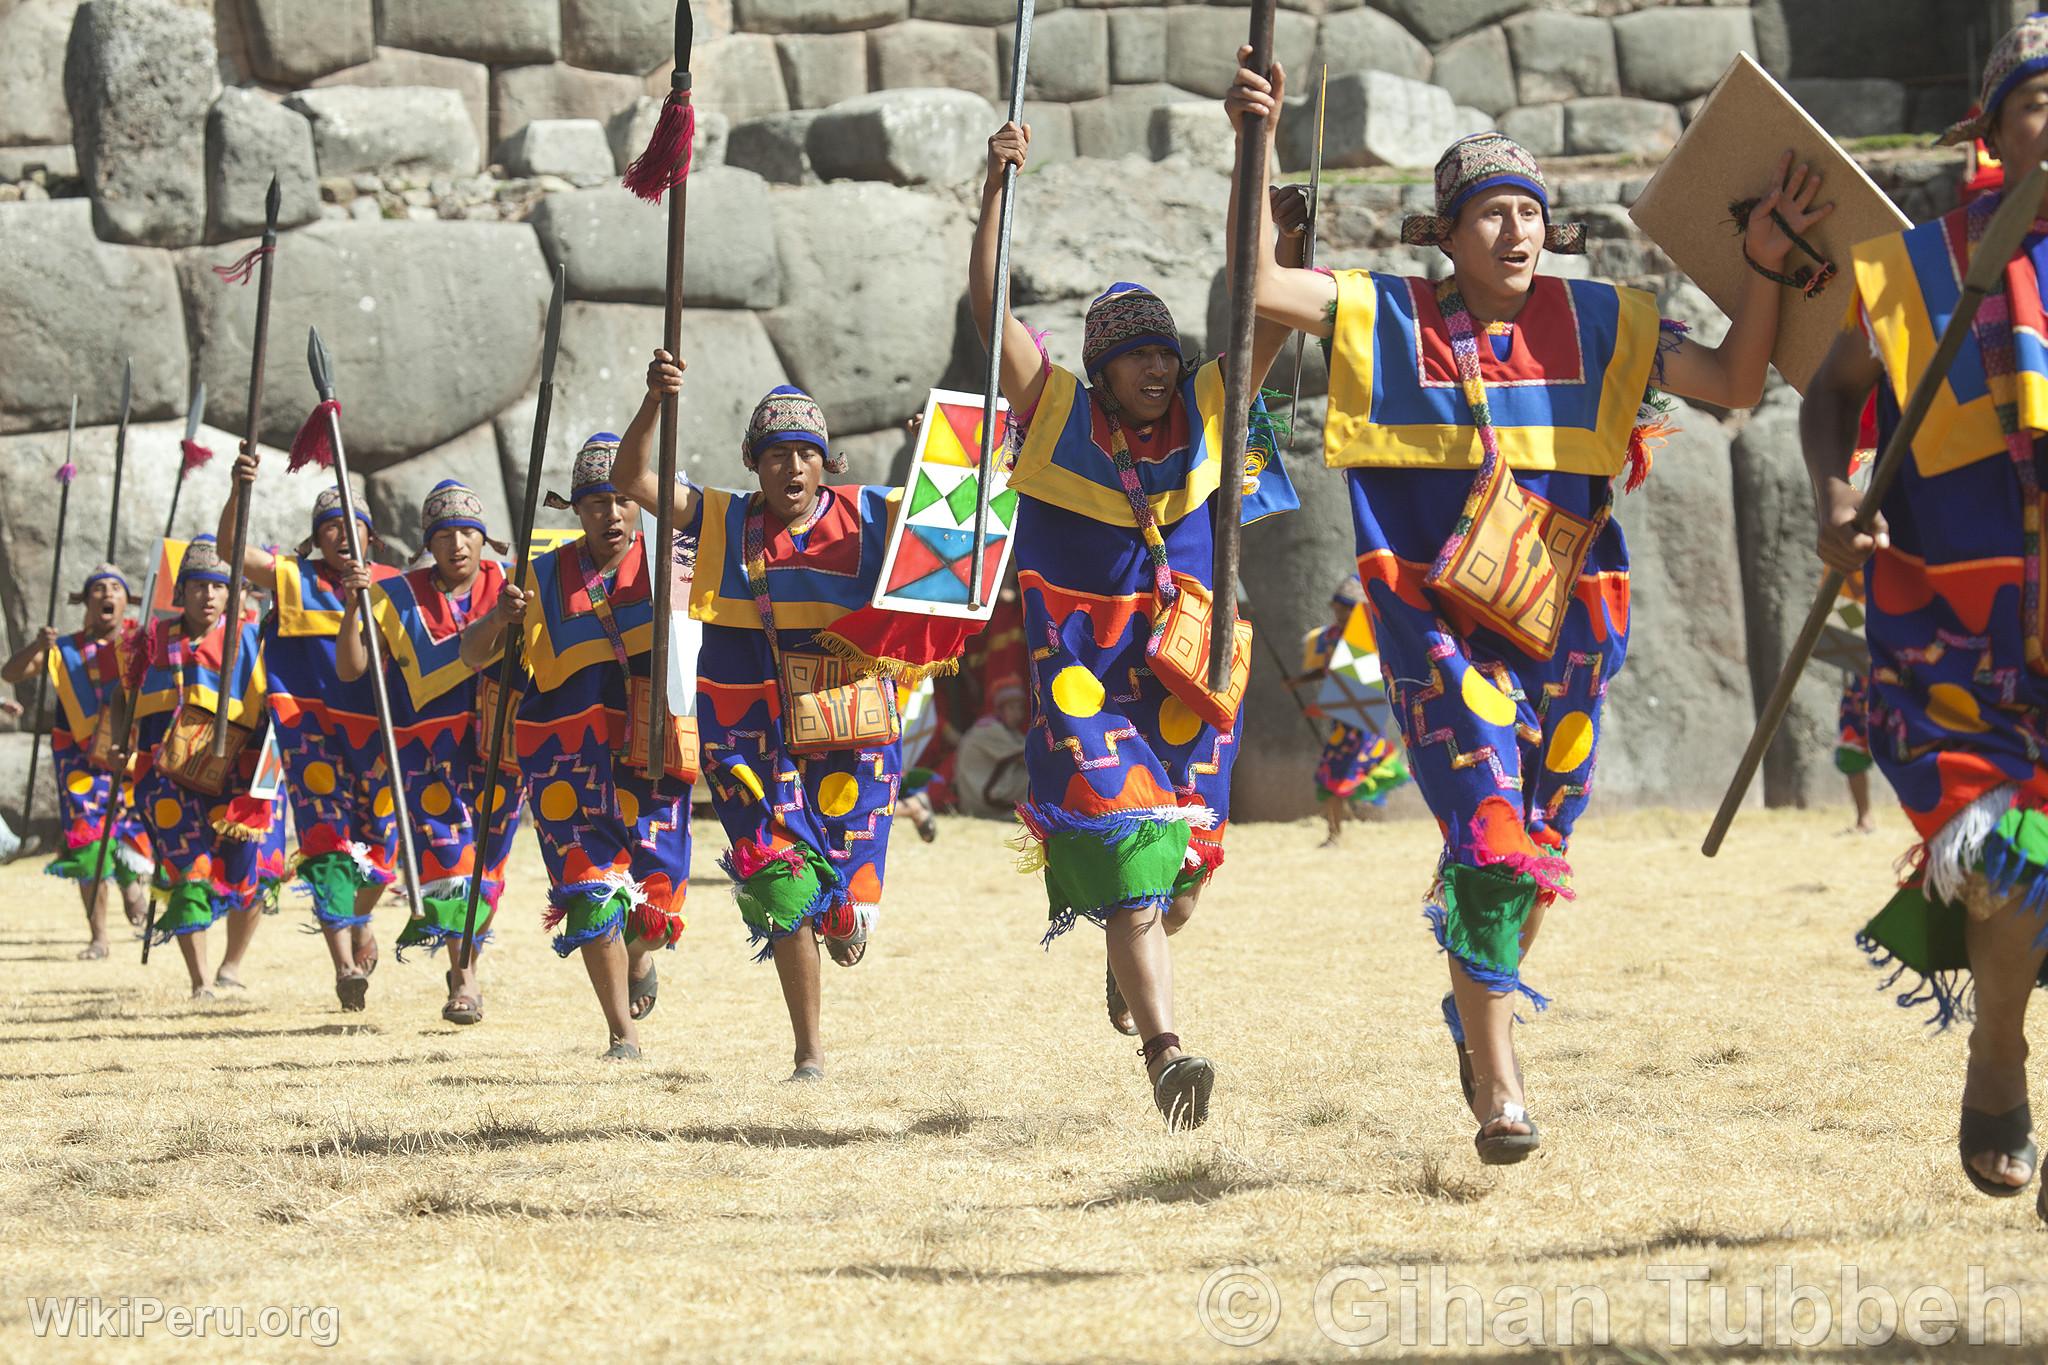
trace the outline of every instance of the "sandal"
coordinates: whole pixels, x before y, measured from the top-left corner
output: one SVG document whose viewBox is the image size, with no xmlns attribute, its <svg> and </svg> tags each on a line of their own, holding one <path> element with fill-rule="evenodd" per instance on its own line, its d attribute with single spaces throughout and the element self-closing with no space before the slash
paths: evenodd
<svg viewBox="0 0 2048 1365">
<path fill-rule="evenodd" d="M 1126 1036 L 1136 1036 L 1138 1030 L 1116 979 L 1113 968 L 1106 964 L 1105 975 L 1105 1001 L 1110 1023 L 1117 1032 Z"/>
<path fill-rule="evenodd" d="M 109 948 L 104 944 L 94 943 L 79 951 L 76 956 L 77 960 L 84 961 L 101 960 L 109 957 Z"/>
<path fill-rule="evenodd" d="M 1521 1162 L 1540 1147 L 1540 1129 L 1523 1105 L 1507 1101 L 1494 1116 L 1481 1125 L 1474 1138 L 1475 1149 L 1482 1163 L 1490 1165 L 1507 1165 Z M 1530 1131 L 1526 1133 L 1488 1133 L 1487 1129 L 1495 1124 L 1505 1122 L 1526 1124 Z"/>
<path fill-rule="evenodd" d="M 237 976 L 229 974 L 224 971 L 217 970 L 213 983 L 216 988 L 235 990 L 246 990 L 245 983 Z"/>
<path fill-rule="evenodd" d="M 629 982 L 629 1016 L 636 1021 L 643 1020 L 655 1010 L 658 994 L 658 977 L 656 965 L 650 959 L 646 971 L 637 979 Z"/>
<path fill-rule="evenodd" d="M 836 964 L 844 968 L 849 968 L 858 964 L 864 957 L 867 946 L 867 934 L 857 929 L 855 935 L 845 938 L 826 937 L 825 942 L 828 953 Z"/>
<path fill-rule="evenodd" d="M 1441 1009 L 1444 1021 L 1452 1039 L 1458 1055 L 1460 1084 L 1464 1098 L 1469 1108 L 1475 1098 L 1475 1078 L 1470 1057 L 1466 1049 L 1462 1024 L 1453 995 L 1448 993 L 1442 998 Z"/>
<path fill-rule="evenodd" d="M 480 990 L 473 999 L 466 996 L 456 996 L 445 1003 L 441 1015 L 445 1021 L 459 1025 L 471 1025 L 482 1022 L 483 1014 L 483 1002 Z"/>
<path fill-rule="evenodd" d="M 602 1055 L 601 1060 L 620 1061 L 641 1059 L 641 1052 L 637 1045 L 621 1040 L 614 1040 L 606 1052 Z"/>
<path fill-rule="evenodd" d="M 360 1012 L 366 1009 L 367 975 L 360 967 L 351 972 L 336 974 L 336 992 L 343 1012 Z"/>
<path fill-rule="evenodd" d="M 1965 1175 L 1980 1193 L 1993 1198 L 2007 1198 L 2019 1195 L 2027 1184 L 2013 1185 L 1986 1177 L 1972 1164 L 1971 1157 L 1994 1152 L 2027 1163 L 2029 1184 L 2038 1163 L 2038 1152 L 2033 1137 L 2029 1103 L 2024 1102 L 2003 1114 L 1994 1115 L 1966 1107 L 1962 1107 L 1958 1143 L 1959 1153 Z"/>
<path fill-rule="evenodd" d="M 784 1083 L 797 1084 L 822 1082 L 824 1075 L 822 1068 L 815 1064 L 806 1064 L 795 1069 Z"/>
<path fill-rule="evenodd" d="M 1206 1058 L 1185 1054 L 1167 1066 L 1153 1083 L 1155 1105 L 1166 1120 L 1169 1131 L 1189 1131 L 1206 1122 L 1214 1077 L 1214 1065 Z"/>
</svg>

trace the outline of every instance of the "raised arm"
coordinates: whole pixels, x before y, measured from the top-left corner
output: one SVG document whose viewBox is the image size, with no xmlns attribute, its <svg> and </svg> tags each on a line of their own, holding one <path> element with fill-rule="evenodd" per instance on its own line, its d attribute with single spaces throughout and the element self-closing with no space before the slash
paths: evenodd
<svg viewBox="0 0 2048 1365">
<path fill-rule="evenodd" d="M 1861 499 L 1848 478 L 1862 409 L 1882 372 L 1860 327 L 1839 334 L 1809 386 L 1799 414 L 1802 452 L 1812 485 L 1818 532 L 1817 554 L 1829 568 L 1853 574 L 1876 549 L 1889 545 L 1888 530 L 1880 514 L 1870 533 L 1858 532 L 1852 524 Z"/>
<path fill-rule="evenodd" d="M 216 533 L 218 552 L 224 560 L 232 554 L 237 504 L 241 498 L 248 496 L 260 466 L 260 456 L 247 448 L 245 442 L 243 451 L 235 460 L 232 473 L 230 495 L 221 512 Z M 254 545 L 245 548 L 243 577 L 266 591 L 274 592 L 276 587 L 276 571 L 272 556 Z"/>
<path fill-rule="evenodd" d="M 674 358 L 664 350 L 656 349 L 647 370 L 647 387 L 640 407 L 622 436 L 611 479 L 621 494 L 650 511 L 657 506 L 658 474 L 653 451 L 664 396 L 681 394 L 687 362 Z M 678 530 L 687 525 L 695 515 L 701 495 L 695 485 L 686 483 L 670 490 L 673 519 Z"/>
<path fill-rule="evenodd" d="M 1267 162 L 1260 169 L 1261 200 L 1268 211 L 1261 218 L 1259 237 L 1262 255 L 1270 254 L 1279 266 L 1300 269 L 1305 258 L 1306 230 L 1310 209 L 1302 186 L 1275 187 L 1269 194 L 1263 189 L 1270 169 L 1271 139 L 1262 138 L 1259 150 Z M 1252 352 L 1252 384 L 1255 389 L 1263 385 L 1272 365 L 1295 329 L 1265 315 L 1262 309 L 1255 319 Z M 1240 207 L 1240 177 L 1232 174 L 1226 225 L 1226 277 L 1235 282 L 1238 263 L 1235 258 Z M 1276 108 L 1284 98 L 1285 81 L 1283 68 L 1275 62 L 1270 79 Z M 1276 202 L 1285 209 L 1287 228 L 1275 240 L 1271 230 Z M 1245 153 L 1242 115 L 1233 115 L 1240 164 Z M 1249 46 L 1240 49 L 1240 62 L 1249 58 Z M 1270 253 L 1264 248 L 1272 240 Z"/>
<path fill-rule="evenodd" d="M 1709 347 L 1684 337 L 1663 359 L 1661 387 L 1672 394 L 1724 407 L 1752 407 L 1760 400 L 1777 333 L 1783 286 L 1753 269 L 1747 277 L 1727 334 L 1719 346 Z M 1773 187 L 1749 213 L 1743 237 L 1744 250 L 1753 264 L 1780 274 L 1794 244 L 1778 217 L 1795 233 L 1803 234 L 1832 211 L 1832 203 L 1812 206 L 1822 180 L 1803 164 L 1791 170 L 1792 155 L 1788 150 L 1780 160 Z"/>
<path fill-rule="evenodd" d="M 0 666 L 0 681 L 17 685 L 31 677 L 55 644 L 59 633 L 55 627 L 40 627 L 25 646 Z"/>
<path fill-rule="evenodd" d="M 1244 157 L 1244 117 L 1249 114 L 1263 117 L 1263 150 L 1255 159 L 1258 169 L 1254 201 L 1261 216 L 1257 262 L 1256 306 L 1260 318 L 1278 326 L 1281 341 L 1289 330 L 1300 330 L 1322 338 L 1333 334 L 1336 285 L 1332 277 L 1300 267 L 1298 249 L 1284 258 L 1276 252 L 1268 180 L 1284 90 L 1284 73 L 1276 63 L 1269 77 L 1253 71 L 1244 64 L 1250 58 L 1249 46 L 1240 48 L 1237 76 L 1224 104 L 1237 135 L 1239 159 Z M 1237 213 L 1236 185 L 1233 179 L 1231 215 Z"/>
<path fill-rule="evenodd" d="M 1001 199 L 1005 165 L 1014 165 L 1021 176 L 1027 159 L 1030 136 L 1029 126 L 1006 122 L 989 140 L 986 175 L 982 191 L 980 216 L 970 254 L 968 293 L 975 324 L 985 347 L 989 343 L 994 302 L 995 271 L 1001 228 Z M 1007 308 L 1003 320 L 1000 390 L 1014 411 L 1027 414 L 1034 409 L 1043 389 L 1045 374 L 1040 352 L 1028 329 Z"/>
</svg>

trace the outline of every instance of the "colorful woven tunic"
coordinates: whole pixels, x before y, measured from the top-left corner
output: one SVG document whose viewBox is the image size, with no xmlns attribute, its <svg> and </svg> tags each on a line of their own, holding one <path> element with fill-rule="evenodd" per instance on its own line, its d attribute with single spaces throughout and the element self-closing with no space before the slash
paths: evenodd
<svg viewBox="0 0 2048 1365">
<path fill-rule="evenodd" d="M 904 768 L 900 740 L 874 740 L 803 756 L 790 753 L 784 727 L 783 677 L 806 690 L 842 685 L 853 677 L 836 645 L 821 643 L 819 635 L 867 606 L 880 572 L 897 490 L 879 486 L 821 487 L 812 515 L 800 523 L 776 524 L 759 507 L 759 496 L 704 489 L 690 611 L 705 627 L 698 662 L 698 726 L 713 805 L 732 847 L 721 863 L 733 880 L 739 906 L 762 961 L 772 953 L 772 941 L 808 925 L 829 938 L 857 938 L 872 926 L 881 900 L 889 835 Z M 875 684 L 893 706 L 896 683 L 883 676 Z"/>
<path fill-rule="evenodd" d="M 2030 909 L 2048 904 L 2048 675 L 2041 590 L 2044 434 L 2048 427 L 2048 302 L 2041 276 L 2048 263 L 2048 237 L 2036 231 L 2006 269 L 2003 292 L 1987 297 L 1883 508 L 1891 536 L 1865 569 L 1866 631 L 1871 651 L 1870 750 L 1922 839 L 1902 893 L 1864 930 L 1865 949 L 1921 979 L 1897 997 L 1902 1005 L 1931 1004 L 1941 1025 L 1968 1011 L 1963 907 L 1977 873 L 2000 895 L 2021 890 Z M 1880 436 L 1888 441 L 1904 401 L 1956 306 L 1969 251 L 2001 197 L 1988 194 L 1936 221 L 1856 247 L 1858 310 L 1885 373 L 1878 394 Z"/>
<path fill-rule="evenodd" d="M 138 684 L 136 804 L 147 820 L 158 863 L 156 943 L 204 929 L 224 915 L 256 908 L 275 910 L 279 886 L 287 875 L 283 804 L 247 795 L 263 740 L 265 675 L 258 623 L 252 612 L 243 624 L 228 720 L 256 727 L 221 795 L 206 794 L 176 781 L 157 761 L 166 740 L 188 706 L 217 714 L 220 704 L 223 624 L 218 621 L 201 642 L 188 639 L 181 619 L 157 621 L 149 628 L 145 647 L 131 653 L 130 676 Z"/>
<path fill-rule="evenodd" d="M 397 846 L 395 811 L 385 768 L 371 678 L 342 683 L 336 669 L 336 642 L 344 603 L 339 573 L 322 559 L 279 553 L 275 558 L 276 606 L 262 628 L 270 707 L 286 772 L 298 847 L 296 867 L 302 886 L 311 893 L 313 914 L 323 930 L 366 924 L 370 916 L 356 914 L 355 896 L 362 886 L 388 886 L 393 880 Z M 373 565 L 373 579 L 380 583 L 396 575 L 392 569 Z"/>
<path fill-rule="evenodd" d="M 654 783 L 620 754 L 626 741 L 628 677 L 646 680 L 652 632 L 651 594 L 643 543 L 637 535 L 615 572 L 601 575 L 580 538 L 528 561 L 524 659 L 531 676 L 517 711 L 516 747 L 551 884 L 546 926 L 558 930 L 552 945 L 564 957 L 586 944 L 623 934 L 629 941 L 672 947 L 684 930 L 690 843 L 688 785 L 671 777 Z"/>
<path fill-rule="evenodd" d="M 117 635 L 97 640 L 82 632 L 60 637 L 45 658 L 51 685 L 59 701 L 60 720 L 51 732 L 51 749 L 66 850 L 44 868 L 50 875 L 90 883 L 101 870 L 101 837 L 108 801 L 115 790 L 115 775 L 96 767 L 87 758 L 102 705 L 121 677 L 122 653 L 134 647 L 135 625 L 123 622 Z M 151 848 L 144 821 L 135 809 L 132 782 L 123 780 L 105 864 L 106 874 L 124 888 L 149 876 Z"/>
<path fill-rule="evenodd" d="M 424 915 L 409 924 L 397 943 L 401 950 L 424 943 L 430 951 L 461 934 L 466 916 L 469 881 L 479 870 L 476 830 L 486 803 L 485 768 L 489 738 L 477 720 L 477 678 L 460 660 L 460 636 L 465 626 L 494 607 L 506 578 L 500 564 L 486 560 L 462 598 L 452 598 L 437 586 L 432 565 L 383 580 L 373 592 L 373 609 L 394 683 L 388 690 L 418 857 Z M 507 774 L 498 789 L 483 871 L 482 899 L 494 911 L 503 889 L 505 866 L 519 822 L 520 784 Z"/>
<path fill-rule="evenodd" d="M 1318 800 L 1332 798 L 1383 807 L 1390 794 L 1409 779 L 1399 745 L 1370 728 L 1333 720 L 1314 773 Z M 1314 673 L 1328 666 L 1344 634 L 1345 625 L 1335 624 L 1308 632 L 1304 640 L 1303 673 Z"/>
<path fill-rule="evenodd" d="M 1530 991 L 1520 979 L 1520 928 L 1537 901 L 1570 894 L 1566 844 L 1591 790 L 1605 693 L 1627 657 L 1630 565 L 1620 524 L 1606 516 L 1613 479 L 1634 461 L 1637 479 L 1647 469 L 1648 390 L 1664 333 L 1649 295 L 1597 282 L 1538 276 L 1513 325 L 1493 324 L 1473 347 L 1498 450 L 1522 488 L 1583 519 L 1602 517 L 1551 658 L 1537 659 L 1491 630 L 1458 622 L 1424 580 L 1463 518 L 1484 451 L 1440 299 L 1444 287 L 1423 279 L 1338 271 L 1325 463 L 1347 470 L 1361 579 L 1411 774 L 1444 832 L 1445 848 L 1426 909 L 1439 941 L 1475 979 L 1497 991 Z"/>
<path fill-rule="evenodd" d="M 1211 361 L 1185 375 L 1167 414 L 1146 438 L 1111 421 L 1099 399 L 1074 374 L 1048 362 L 1040 402 L 1017 426 L 1023 433 L 1008 487 L 1021 495 L 1015 544 L 1034 705 L 1026 752 L 1030 799 L 1018 812 L 1027 832 L 1027 868 L 1043 868 L 1049 904 L 1048 943 L 1081 916 L 1101 925 L 1118 910 L 1161 906 L 1205 879 L 1222 860 L 1232 768 L 1242 733 L 1219 730 L 1170 693 L 1151 667 L 1147 647 L 1165 608 L 1161 568 L 1207 589 L 1212 571 L 1215 520 L 1209 499 L 1227 473 L 1244 479 L 1244 523 L 1299 506 L 1257 407 L 1252 449 L 1234 456 L 1219 452 L 1224 398 L 1221 361 Z M 1156 530 L 1141 527 L 1139 498 Z"/>
</svg>

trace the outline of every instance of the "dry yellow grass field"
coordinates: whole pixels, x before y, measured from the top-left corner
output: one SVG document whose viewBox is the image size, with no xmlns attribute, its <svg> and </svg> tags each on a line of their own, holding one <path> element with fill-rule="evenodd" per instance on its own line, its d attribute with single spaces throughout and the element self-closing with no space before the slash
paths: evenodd
<svg viewBox="0 0 2048 1365">
<path fill-rule="evenodd" d="M 1966 1187 L 1952 1148 L 1963 1039 L 1927 1037 L 1883 995 L 1849 939 L 1887 892 L 1907 827 L 1894 816 L 1876 838 L 1841 837 L 1841 813 L 1745 815 L 1717 863 L 1696 854 L 1705 816 L 1641 811 L 1587 821 L 1576 854 L 1581 899 L 1551 915 L 1530 974 L 1558 1003 L 1523 1034 L 1523 1058 L 1547 1147 L 1518 1169 L 1478 1165 L 1437 1008 L 1445 973 L 1417 908 L 1434 841 L 1423 820 L 1357 826 L 1329 853 L 1311 823 L 1235 829 L 1229 864 L 1175 952 L 1182 1034 L 1219 1066 L 1214 1122 L 1191 1136 L 1162 1132 L 1131 1045 L 1103 1021 L 1099 938 L 1085 928 L 1041 953 L 1042 901 L 1011 869 L 1001 826 L 946 820 L 937 844 L 898 843 L 881 933 L 860 968 L 826 969 L 827 1083 L 787 1087 L 788 1030 L 771 968 L 752 966 L 709 839 L 699 846 L 690 934 L 663 967 L 644 1063 L 599 1065 L 603 1028 L 579 965 L 554 959 L 539 928 L 540 866 L 528 840 L 516 864 L 500 946 L 486 957 L 487 1022 L 466 1031 L 442 1024 L 439 963 L 389 957 L 398 910 L 380 916 L 388 949 L 365 1015 L 342 1016 L 297 896 L 258 936 L 244 996 L 191 1006 L 175 951 L 80 964 L 76 899 L 26 861 L 0 871 L 0 1146 L 0 1356 L 214 1359 L 219 1339 L 35 1339 L 32 1298 L 130 1296 L 196 1306 L 331 1305 L 340 1349 L 357 1359 L 1253 1360 L 1344 1357 L 1373 1330 L 1362 1301 L 1391 1305 L 1372 1354 L 1461 1354 L 1467 1325 L 1451 1285 L 1479 1291 L 1483 1348 L 1554 1359 L 1695 1359 L 1714 1354 L 1707 1287 L 1726 1289 L 1740 1328 L 1750 1285 L 1767 1300 L 1753 1359 L 1786 1358 L 1784 1287 L 1819 1286 L 1833 1325 L 1807 1355 L 1844 1356 L 1842 1267 L 1901 1301 L 1920 1286 L 1945 1286 L 1966 1315 L 1973 1266 L 2021 1303 L 2020 1339 L 1991 1358 L 2035 1361 L 2048 1343 L 2048 1236 L 2028 1199 L 1991 1203 Z M 1558 1347 L 1560 1294 L 1575 1285 L 1604 1295 L 1610 1347 L 1591 1344 L 1593 1308 L 1574 1310 L 1578 1345 Z M 1681 1340 L 1669 1324 L 1667 1265 L 1706 1267 Z M 321 1355 L 311 1338 L 233 1342 L 266 1358 Z M 1529 1325 L 1530 1289 L 1548 1347 L 1510 1345 Z M 1449 1307 L 1447 1345 L 1432 1348 L 1432 1302 Z M 1413 1347 L 1402 1347 L 1402 1294 L 1416 1304 Z M 1942 1355 L 1900 1340 L 1885 1360 Z M 1206 1322 L 1196 1300 L 1217 1272 Z"/>
</svg>

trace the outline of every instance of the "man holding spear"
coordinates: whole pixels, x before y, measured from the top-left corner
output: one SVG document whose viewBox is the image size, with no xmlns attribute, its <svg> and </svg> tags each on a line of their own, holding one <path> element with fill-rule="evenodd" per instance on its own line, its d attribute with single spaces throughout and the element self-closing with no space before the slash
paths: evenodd
<svg viewBox="0 0 2048 1365">
<path fill-rule="evenodd" d="M 1993 48 L 1984 73 L 1978 114 L 1948 130 L 1948 143 L 1981 136 L 2008 168 L 2005 194 L 1983 196 L 1935 221 L 1855 248 L 1856 307 L 1807 392 L 1801 415 L 1802 447 L 1815 492 L 1820 557 L 1834 574 L 1862 573 L 1871 661 L 1870 749 L 1920 836 L 1905 887 L 1865 929 L 1862 941 L 1875 960 L 1921 978 L 1898 1002 L 1933 1007 L 1937 1023 L 1974 1018 L 1961 1100 L 1959 1155 L 1965 1176 L 1982 1194 L 2010 1198 L 2026 1188 L 2038 1163 L 2028 1099 L 2024 1022 L 2031 991 L 2044 980 L 2044 906 L 2048 901 L 2048 665 L 2042 609 L 2043 432 L 2048 432 L 2048 362 L 2039 343 L 2048 302 L 2048 243 L 2038 222 L 2048 209 L 2035 168 L 2048 156 L 2048 16 L 2025 18 Z M 1868 519 L 1849 477 L 1861 408 L 1876 389 L 1882 457 L 1869 495 L 1883 512 Z M 2048 1220 L 2048 1185 L 2036 1205 Z"/>
</svg>

